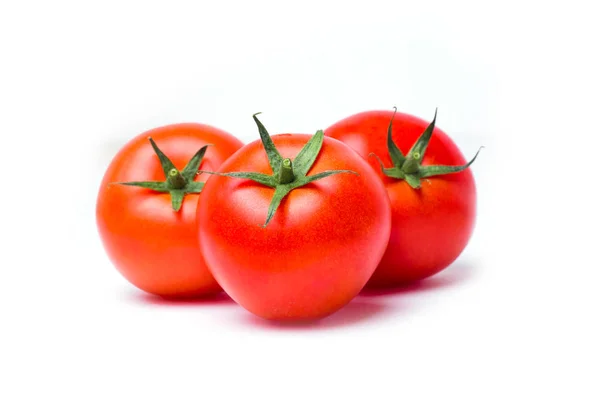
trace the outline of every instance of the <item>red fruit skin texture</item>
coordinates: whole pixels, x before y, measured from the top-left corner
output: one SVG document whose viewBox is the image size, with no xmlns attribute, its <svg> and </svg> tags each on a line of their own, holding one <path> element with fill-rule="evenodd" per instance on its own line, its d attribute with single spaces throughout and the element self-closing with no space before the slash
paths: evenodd
<svg viewBox="0 0 600 400">
<path fill-rule="evenodd" d="M 385 250 L 389 238 L 391 219 L 389 202 L 384 187 L 376 174 L 363 159 L 341 142 L 330 138 L 324 138 L 322 149 L 309 172 L 309 176 L 330 169 L 351 169 L 360 175 L 345 173 L 330 176 L 294 190 L 285 197 L 270 223 L 263 228 L 274 189 L 248 180 L 214 175 L 207 183 L 198 210 L 199 238 L 209 268 L 224 290 L 240 305 L 255 315 L 269 320 L 290 321 L 312 320 L 326 317 L 349 303 L 362 289 L 376 268 Z M 222 165 L 219 172 L 245 171 L 272 174 L 264 148 L 259 140 L 247 145 Z M 271 136 L 283 158 L 294 158 L 312 135 L 303 134 L 281 134 Z"/>
<path fill-rule="evenodd" d="M 96 218 L 98 231 L 107 255 L 116 268 L 131 284 L 148 293 L 168 298 L 196 297 L 214 294 L 222 291 L 205 264 L 197 239 L 196 220 L 196 210 L 201 194 L 187 194 L 178 213 L 173 210 L 169 193 L 161 193 L 138 187 L 109 184 L 114 182 L 166 180 L 160 163 L 148 140 L 150 136 L 178 169 L 182 170 L 197 151 L 206 144 L 214 144 L 208 147 L 200 169 L 215 170 L 244 144 L 231 135 L 217 128 L 197 123 L 180 123 L 157 128 L 138 135 L 125 144 L 112 160 L 103 177 L 97 199 Z M 206 181 L 208 174 L 196 175 L 195 181 Z"/>
<path fill-rule="evenodd" d="M 392 213 L 392 227 L 388 247 L 377 269 L 366 287 L 392 287 L 406 285 L 435 275 L 452 264 L 467 246 L 474 228 L 476 213 L 476 187 L 470 167 L 462 172 L 423 179 L 421 189 L 413 189 L 404 181 L 385 176 L 375 158 L 368 155 L 373 152 L 382 159 L 385 167 L 393 166 L 387 147 L 387 130 L 394 111 L 366 111 L 342 119 L 325 130 L 325 135 L 340 140 L 352 148 L 371 165 L 385 185 L 391 203 Z M 463 165 L 467 162 L 457 146 L 445 132 L 436 126 L 421 165 Z M 393 140 L 405 156 L 430 122 L 398 111 L 395 116 L 392 131 Z"/>
</svg>

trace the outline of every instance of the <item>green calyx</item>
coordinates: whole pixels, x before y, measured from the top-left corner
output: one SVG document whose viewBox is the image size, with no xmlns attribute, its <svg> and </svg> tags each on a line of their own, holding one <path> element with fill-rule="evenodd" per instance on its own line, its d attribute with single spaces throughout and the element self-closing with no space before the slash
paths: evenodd
<svg viewBox="0 0 600 400">
<path fill-rule="evenodd" d="M 179 211 L 183 202 L 185 195 L 191 193 L 200 193 L 204 187 L 204 183 L 195 181 L 194 180 L 207 149 L 208 145 L 203 146 L 189 161 L 183 170 L 179 171 L 172 162 L 158 147 L 152 138 L 148 138 L 161 164 L 166 180 L 164 181 L 148 181 L 116 182 L 115 184 L 134 186 L 150 189 L 157 192 L 170 193 L 173 211 Z"/>
<path fill-rule="evenodd" d="M 394 106 L 394 113 L 388 127 L 387 145 L 389 154 L 394 166 L 390 168 L 385 168 L 381 159 L 375 154 L 371 152 L 370 156 L 375 156 L 379 163 L 383 174 L 392 178 L 404 180 L 414 189 L 419 189 L 421 186 L 421 179 L 430 177 L 455 173 L 465 170 L 474 162 L 483 146 L 479 149 L 471 161 L 464 165 L 458 166 L 436 165 L 429 165 L 423 166 L 422 163 L 425 153 L 434 131 L 437 114 L 437 108 L 432 121 L 411 148 L 405 157 L 392 139 L 392 123 L 397 110 Z"/>
<path fill-rule="evenodd" d="M 322 147 L 324 137 L 324 133 L 321 129 L 315 133 L 305 145 L 293 160 L 289 158 L 283 158 L 275 146 L 269 134 L 264 126 L 256 116 L 261 113 L 255 113 L 253 118 L 258 127 L 260 137 L 272 171 L 272 175 L 253 172 L 241 172 L 219 173 L 207 171 L 201 171 L 206 173 L 238 178 L 248 179 L 275 189 L 273 197 L 269 206 L 266 221 L 263 228 L 270 222 L 282 201 L 291 191 L 308 184 L 335 174 L 346 173 L 359 174 L 354 171 L 346 170 L 328 170 L 307 177 L 307 174 L 314 163 Z"/>
</svg>

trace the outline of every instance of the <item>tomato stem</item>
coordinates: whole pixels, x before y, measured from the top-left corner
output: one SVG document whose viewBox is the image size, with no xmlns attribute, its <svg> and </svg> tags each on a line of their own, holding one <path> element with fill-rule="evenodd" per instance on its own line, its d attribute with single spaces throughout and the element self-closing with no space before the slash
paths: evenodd
<svg viewBox="0 0 600 400">
<path fill-rule="evenodd" d="M 371 153 L 377 160 L 380 165 L 383 174 L 394 179 L 404 180 L 414 189 L 419 189 L 421 186 L 420 181 L 424 178 L 443 175 L 460 172 L 468 168 L 475 160 L 481 148 L 477 152 L 471 161 L 464 165 L 422 165 L 424 155 L 434 131 L 437 115 L 437 108 L 432 121 L 413 145 L 405 157 L 392 138 L 392 123 L 397 110 L 394 106 L 394 113 L 387 129 L 387 140 L 388 152 L 394 166 L 390 168 L 386 168 L 380 158 L 376 154 Z"/>
<path fill-rule="evenodd" d="M 172 162 L 158 147 L 152 138 L 148 138 L 159 160 L 166 179 L 165 181 L 145 181 L 115 182 L 113 183 L 129 186 L 134 186 L 152 190 L 157 192 L 170 194 L 172 202 L 172 207 L 175 212 L 179 211 L 182 205 L 185 195 L 191 193 L 201 193 L 205 183 L 194 180 L 207 149 L 211 144 L 208 144 L 199 149 L 189 161 L 182 171 L 179 171 Z"/>
<path fill-rule="evenodd" d="M 281 165 L 279 172 L 278 181 L 279 184 L 287 184 L 293 182 L 295 179 L 292 160 L 289 158 L 285 158 L 287 159 L 282 160 Z"/>
<path fill-rule="evenodd" d="M 336 174 L 347 173 L 358 175 L 355 171 L 347 170 L 327 170 L 311 175 L 307 175 L 317 158 L 322 148 L 324 136 L 323 130 L 318 130 L 308 141 L 293 160 L 289 158 L 283 158 L 279 152 L 265 127 L 256 117 L 257 113 L 252 116 L 257 125 L 263 146 L 273 173 L 273 175 L 255 172 L 245 172 L 239 171 L 222 173 L 203 171 L 212 174 L 252 180 L 258 183 L 275 189 L 267 214 L 266 221 L 262 227 L 266 227 L 269 223 L 285 197 L 293 190 L 319 180 Z"/>
<path fill-rule="evenodd" d="M 181 189 L 185 187 L 187 183 L 187 182 L 186 178 L 175 168 L 173 168 L 169 171 L 168 176 L 168 182 L 172 189 Z"/>
</svg>

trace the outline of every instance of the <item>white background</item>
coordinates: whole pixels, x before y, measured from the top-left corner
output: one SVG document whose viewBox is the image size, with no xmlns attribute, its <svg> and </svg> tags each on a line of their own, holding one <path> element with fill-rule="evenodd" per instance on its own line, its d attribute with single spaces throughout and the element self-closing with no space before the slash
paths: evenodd
<svg viewBox="0 0 600 400">
<path fill-rule="evenodd" d="M 2 164 L 0 298 L 0 399 L 174 399 L 178 398 L 345 399 L 418 399 L 599 398 L 598 292 L 598 164 L 593 157 L 598 145 L 598 15 L 591 2 L 371 1 L 364 2 L 286 1 L 1 1 L 0 5 L 0 125 Z M 118 148 L 132 136 L 156 126 L 183 121 L 209 122 L 248 141 L 258 138 L 250 115 L 260 110 L 270 132 L 313 132 L 357 111 L 389 108 L 395 107 L 429 120 L 439 106 L 438 125 L 453 137 L 468 157 L 483 145 L 487 146 L 473 166 L 479 190 L 479 214 L 475 236 L 459 260 L 450 269 L 416 287 L 382 296 L 359 296 L 348 307 L 313 327 L 280 329 L 261 322 L 227 299 L 203 303 L 168 304 L 142 294 L 121 277 L 104 256 L 95 228 L 95 198 L 103 171 Z"/>
</svg>

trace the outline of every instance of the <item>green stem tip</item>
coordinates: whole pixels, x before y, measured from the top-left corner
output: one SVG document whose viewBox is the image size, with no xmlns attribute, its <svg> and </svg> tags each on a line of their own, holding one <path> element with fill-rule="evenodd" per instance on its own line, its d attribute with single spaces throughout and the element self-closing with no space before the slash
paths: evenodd
<svg viewBox="0 0 600 400">
<path fill-rule="evenodd" d="M 167 178 L 170 186 L 174 189 L 182 189 L 186 186 L 187 182 L 186 178 L 175 168 L 172 168 L 169 172 Z"/>
<path fill-rule="evenodd" d="M 278 184 L 287 184 L 293 182 L 295 179 L 292 160 L 289 158 L 287 158 L 282 161 L 279 173 L 278 180 Z"/>
</svg>

